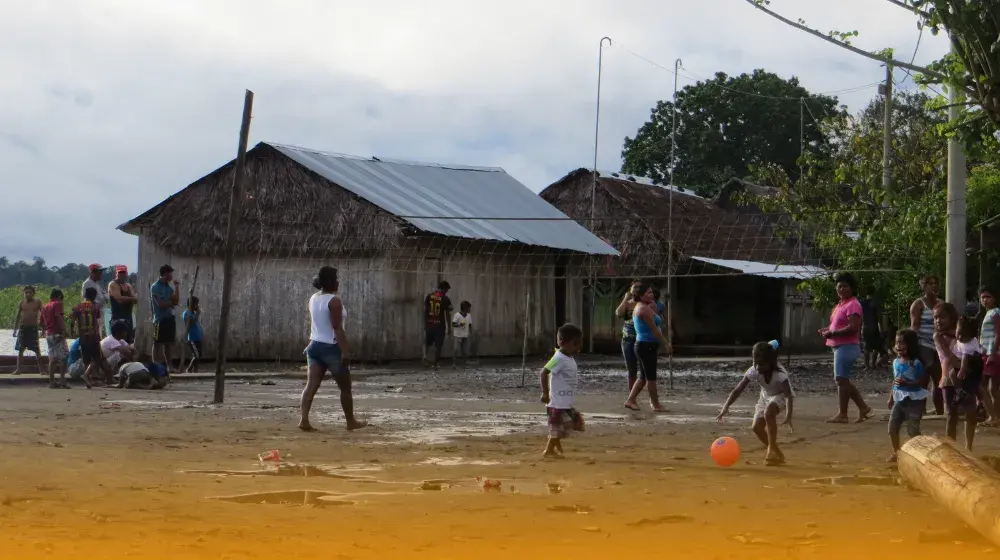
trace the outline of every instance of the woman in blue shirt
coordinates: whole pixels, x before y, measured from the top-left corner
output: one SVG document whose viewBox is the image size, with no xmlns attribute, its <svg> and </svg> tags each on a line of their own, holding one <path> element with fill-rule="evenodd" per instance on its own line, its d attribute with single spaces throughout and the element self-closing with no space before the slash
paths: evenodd
<svg viewBox="0 0 1000 560">
<path fill-rule="evenodd" d="M 654 412 L 665 412 L 658 399 L 656 380 L 657 357 L 662 346 L 668 353 L 673 351 L 669 340 L 661 330 L 662 319 L 659 314 L 653 289 L 649 284 L 641 283 L 636 287 L 636 291 L 642 294 L 633 311 L 633 323 L 636 333 L 635 352 L 639 369 L 639 378 L 635 383 L 624 406 L 632 410 L 638 411 L 637 397 L 644 387 L 648 387 L 651 406 Z"/>
</svg>

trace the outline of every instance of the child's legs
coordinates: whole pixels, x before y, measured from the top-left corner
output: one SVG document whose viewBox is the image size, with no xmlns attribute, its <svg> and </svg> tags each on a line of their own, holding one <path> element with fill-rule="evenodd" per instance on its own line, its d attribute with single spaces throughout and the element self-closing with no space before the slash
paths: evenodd
<svg viewBox="0 0 1000 560">
<path fill-rule="evenodd" d="M 975 406 L 971 406 L 965 413 L 965 434 L 966 448 L 971 451 L 972 450 L 973 442 L 977 425 L 977 415 Z"/>
<path fill-rule="evenodd" d="M 903 424 L 905 420 L 905 409 L 904 402 L 895 402 L 892 408 L 888 425 L 888 431 L 892 447 L 894 452 L 899 450 L 900 446 L 900 439 L 899 435 Z"/>
<path fill-rule="evenodd" d="M 987 378 L 988 380 L 988 401 L 992 407 L 988 409 L 992 420 L 998 420 L 1000 416 L 1000 377 L 991 376 Z"/>
<path fill-rule="evenodd" d="M 561 449 L 560 438 L 549 435 L 547 442 L 544 452 L 544 456 L 553 456 L 557 454 L 557 451 Z"/>
<path fill-rule="evenodd" d="M 768 445 L 769 452 L 776 452 L 778 448 L 777 443 L 777 432 L 778 423 L 777 418 L 780 408 L 777 403 L 772 402 L 768 404 L 765 410 L 764 418 L 766 426 L 767 445 Z"/>
<path fill-rule="evenodd" d="M 752 430 L 764 446 L 768 446 L 768 441 L 765 418 L 761 415 L 754 418 L 752 425 Z"/>
</svg>

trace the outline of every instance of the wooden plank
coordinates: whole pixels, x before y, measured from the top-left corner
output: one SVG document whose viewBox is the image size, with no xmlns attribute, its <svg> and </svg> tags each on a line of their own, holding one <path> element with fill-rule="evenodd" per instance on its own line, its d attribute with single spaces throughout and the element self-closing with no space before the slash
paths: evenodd
<svg viewBox="0 0 1000 560">
<path fill-rule="evenodd" d="M 988 465 L 980 461 L 950 440 L 933 436 L 919 436 L 908 441 L 898 453 L 898 469 L 906 482 L 930 496 L 956 516 L 996 545 L 1000 546 L 1000 475 Z"/>
</svg>

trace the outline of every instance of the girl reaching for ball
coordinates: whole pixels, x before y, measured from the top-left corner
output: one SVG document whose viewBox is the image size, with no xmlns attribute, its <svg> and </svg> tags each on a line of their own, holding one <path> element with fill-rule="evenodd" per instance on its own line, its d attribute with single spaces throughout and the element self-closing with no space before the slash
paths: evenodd
<svg viewBox="0 0 1000 560">
<path fill-rule="evenodd" d="M 763 444 L 767 445 L 766 465 L 775 466 L 785 463 L 785 456 L 779 448 L 777 442 L 778 425 L 777 414 L 784 409 L 785 415 L 781 424 L 792 428 L 793 392 L 788 374 L 778 363 L 777 341 L 756 343 L 752 350 L 753 365 L 749 368 L 730 394 L 717 418 L 720 422 L 728 413 L 731 406 L 751 382 L 755 382 L 761 387 L 760 395 L 755 407 L 752 429 Z"/>
</svg>

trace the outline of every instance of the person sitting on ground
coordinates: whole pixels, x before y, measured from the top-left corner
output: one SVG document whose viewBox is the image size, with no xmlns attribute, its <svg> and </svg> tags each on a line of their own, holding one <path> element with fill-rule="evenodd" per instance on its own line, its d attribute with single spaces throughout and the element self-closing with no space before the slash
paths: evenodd
<svg viewBox="0 0 1000 560">
<path fill-rule="evenodd" d="M 68 374 L 71 379 L 77 380 L 81 379 L 85 369 L 82 358 L 82 352 L 79 339 L 75 339 L 69 347 L 66 359 L 66 369 Z"/>
<path fill-rule="evenodd" d="M 40 300 L 35 299 L 35 288 L 31 286 L 23 286 L 23 301 L 20 302 L 14 323 L 14 334 L 16 338 L 15 347 L 17 351 L 17 360 L 14 375 L 20 374 L 21 363 L 25 350 L 30 351 L 35 354 L 38 373 L 42 374 L 40 359 L 39 330 L 39 322 L 42 305 Z"/>
<path fill-rule="evenodd" d="M 45 336 L 48 349 L 48 356 L 49 360 L 48 367 L 50 388 L 70 388 L 65 378 L 67 367 L 67 357 L 68 353 L 63 302 L 64 296 L 62 291 L 54 288 L 50 293 L 50 301 L 42 307 L 40 316 L 42 332 Z M 54 379 L 57 371 L 60 375 L 59 383 Z"/>
<path fill-rule="evenodd" d="M 188 366 L 185 370 L 185 373 L 196 373 L 202 354 L 202 350 L 203 332 L 200 320 L 201 312 L 198 297 L 190 296 L 188 303 L 188 308 L 182 313 L 182 320 L 185 326 L 187 342 L 192 353 L 192 358 Z"/>
<path fill-rule="evenodd" d="M 776 343 L 758 342 L 752 349 L 753 364 L 746 372 L 730 394 L 717 418 L 720 422 L 728 413 L 731 406 L 751 382 L 760 386 L 760 396 L 755 407 L 752 428 L 758 438 L 767 448 L 765 464 L 769 466 L 785 464 L 785 456 L 778 446 L 777 441 L 778 425 L 777 416 L 781 411 L 785 411 L 784 418 L 781 424 L 792 427 L 792 415 L 794 394 L 787 371 L 779 365 Z"/>
<path fill-rule="evenodd" d="M 112 325 L 111 330 L 111 334 L 103 339 L 100 344 L 103 359 L 106 366 L 105 374 L 106 382 L 110 383 L 116 371 L 118 371 L 121 364 L 132 361 L 136 353 L 135 348 L 128 343 L 127 338 L 130 334 L 131 329 L 125 324 L 119 322 Z"/>
<path fill-rule="evenodd" d="M 165 369 L 159 364 L 154 364 L 150 362 L 126 362 L 121 365 L 118 371 L 119 383 L 118 381 L 118 388 L 141 389 L 147 390 L 160 389 L 164 388 L 168 382 L 168 376 Z"/>
</svg>

